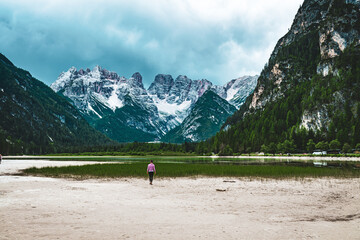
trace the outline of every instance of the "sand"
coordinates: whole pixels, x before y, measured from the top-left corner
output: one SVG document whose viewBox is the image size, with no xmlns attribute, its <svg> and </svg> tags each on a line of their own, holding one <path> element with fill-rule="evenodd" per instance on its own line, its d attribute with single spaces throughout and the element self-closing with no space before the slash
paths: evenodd
<svg viewBox="0 0 360 240">
<path fill-rule="evenodd" d="M 18 161 L 5 160 L 0 166 L 0 239 L 360 239 L 360 179 L 316 179 L 294 180 L 257 180 L 233 178 L 193 178 L 159 179 L 155 178 L 154 185 L 150 186 L 146 178 L 106 179 L 95 179 L 82 181 L 67 179 L 59 179 L 10 175 L 25 167 L 32 166 L 63 165 L 64 162 L 22 160 Z M 66 161 L 66 165 L 79 163 Z"/>
</svg>

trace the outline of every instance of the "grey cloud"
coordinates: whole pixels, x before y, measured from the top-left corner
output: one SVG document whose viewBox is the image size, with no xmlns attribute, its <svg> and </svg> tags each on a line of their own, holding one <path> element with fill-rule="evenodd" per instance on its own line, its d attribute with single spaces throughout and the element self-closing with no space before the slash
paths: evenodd
<svg viewBox="0 0 360 240">
<path fill-rule="evenodd" d="M 157 73 L 169 73 L 175 77 L 180 74 L 184 74 L 194 79 L 206 78 L 218 84 L 223 84 L 232 79 L 248 73 L 259 73 L 277 40 L 282 35 L 277 30 L 283 23 L 272 20 L 270 26 L 265 19 L 257 21 L 257 26 L 240 16 L 235 16 L 223 23 L 210 19 L 208 22 L 199 16 L 190 17 L 194 13 L 180 8 L 158 9 L 161 4 L 166 2 L 154 1 L 154 9 L 143 9 L 138 4 L 142 1 L 137 1 L 132 5 L 126 1 L 107 1 L 102 4 L 92 2 L 68 3 L 61 9 L 56 10 L 61 4 L 55 1 L 55 6 L 38 10 L 23 2 L 25 8 L 19 8 L 19 4 L 0 3 L 0 32 L 1 52 L 11 59 L 19 67 L 29 70 L 33 75 L 47 84 L 51 84 L 61 72 L 66 70 L 72 66 L 79 68 L 93 67 L 98 64 L 127 77 L 138 71 L 142 74 L 146 85 L 150 84 Z M 152 7 L 147 2 L 146 7 Z M 272 31 L 274 35 L 268 33 Z M 291 22 L 286 25 L 290 26 Z"/>
</svg>

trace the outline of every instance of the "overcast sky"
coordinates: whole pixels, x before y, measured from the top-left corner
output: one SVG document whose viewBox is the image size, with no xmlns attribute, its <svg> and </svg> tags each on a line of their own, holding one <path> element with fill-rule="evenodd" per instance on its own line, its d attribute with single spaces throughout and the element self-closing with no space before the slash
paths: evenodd
<svg viewBox="0 0 360 240">
<path fill-rule="evenodd" d="M 181 74 L 193 79 L 205 78 L 216 84 L 222 85 L 236 77 L 259 74 L 270 55 L 277 41 L 288 31 L 302 0 L 140 0 L 0 0 L 0 52 L 6 56 L 17 66 L 27 70 L 35 77 L 49 85 L 56 80 L 60 73 L 67 70 L 72 66 L 92 69 L 96 64 L 128 78 L 136 71 L 142 74 L 145 86 L 149 86 L 157 73 L 171 74 L 174 78 Z"/>
</svg>

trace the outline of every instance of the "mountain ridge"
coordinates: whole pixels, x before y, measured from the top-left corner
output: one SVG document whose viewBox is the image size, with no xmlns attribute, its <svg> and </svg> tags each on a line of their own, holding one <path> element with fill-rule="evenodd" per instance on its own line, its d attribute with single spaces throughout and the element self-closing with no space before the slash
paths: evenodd
<svg viewBox="0 0 360 240">
<path fill-rule="evenodd" d="M 222 98 L 211 89 L 209 89 L 203 94 L 195 104 L 190 114 L 186 117 L 182 123 L 168 132 L 161 140 L 165 142 L 175 143 L 192 142 L 197 142 L 201 140 L 207 139 L 215 135 L 220 129 L 222 125 L 228 117 L 236 111 L 236 108 L 224 99 Z"/>
<path fill-rule="evenodd" d="M 183 122 L 185 118 L 189 115 L 194 105 L 198 100 L 208 89 L 212 89 L 219 95 L 224 98 L 228 97 L 227 92 L 230 88 L 233 98 L 243 98 L 252 91 L 251 87 L 255 87 L 255 83 L 257 76 L 252 77 L 248 76 L 233 80 L 225 86 L 217 86 L 205 79 L 197 80 L 193 80 L 184 75 L 180 75 L 174 80 L 170 74 L 160 74 L 156 75 L 154 80 L 146 90 L 142 82 L 142 77 L 140 73 L 135 73 L 128 79 L 98 66 L 92 70 L 88 69 L 84 70 L 71 67 L 68 71 L 61 73 L 59 77 L 51 86 L 54 91 L 65 96 L 70 99 L 92 126 L 116 140 L 121 142 L 134 141 L 140 141 L 134 135 L 122 134 L 120 128 L 114 129 L 113 125 L 124 126 L 125 132 L 131 130 L 127 127 L 143 132 L 146 136 L 145 140 L 159 140 L 169 131 Z M 239 106 L 243 103 L 235 99 L 234 105 Z M 132 101 L 125 102 L 125 96 Z M 137 111 L 130 110 L 137 107 Z M 128 119 L 123 118 L 126 115 Z M 127 104 L 128 108 L 124 108 Z M 132 111 L 131 114 L 127 111 Z"/>
<path fill-rule="evenodd" d="M 41 154 L 51 152 L 63 151 L 78 146 L 84 147 L 112 143 L 112 141 L 99 132 L 89 126 L 76 109 L 67 100 L 55 93 L 46 85 L 40 81 L 32 77 L 29 72 L 17 67 L 8 59 L 4 55 L 0 54 L 0 108 L 1 112 L 0 125 L 0 146 L 3 154 L 13 154 L 17 153 L 30 154 Z"/>
<path fill-rule="evenodd" d="M 360 1 L 330 0 L 306 0 L 299 9 L 288 33 L 278 41 L 267 63 L 259 76 L 255 90 L 246 100 L 239 110 L 222 126 L 223 131 L 217 136 L 227 140 L 221 144 L 227 145 L 237 152 L 260 151 L 263 145 L 264 149 L 271 144 L 278 144 L 280 152 L 285 141 L 290 142 L 301 151 L 306 151 L 308 143 L 314 142 L 338 140 L 343 144 L 348 143 L 354 146 L 360 141 L 359 104 L 360 98 L 358 94 L 360 87 L 359 79 L 360 39 Z M 215 137 L 212 141 L 216 141 Z"/>
</svg>

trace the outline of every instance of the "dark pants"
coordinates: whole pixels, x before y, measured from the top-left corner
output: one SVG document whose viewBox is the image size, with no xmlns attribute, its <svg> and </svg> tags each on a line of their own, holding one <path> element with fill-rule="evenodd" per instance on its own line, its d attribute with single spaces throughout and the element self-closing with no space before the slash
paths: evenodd
<svg viewBox="0 0 360 240">
<path fill-rule="evenodd" d="M 150 183 L 152 183 L 154 174 L 154 172 L 148 172 L 149 176 Z"/>
</svg>

